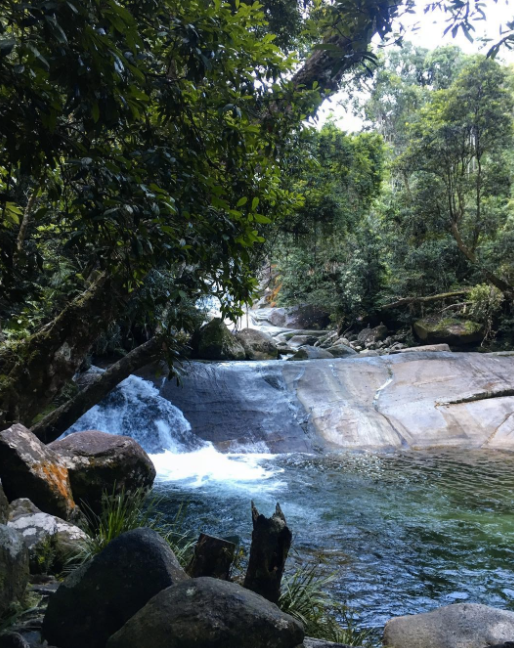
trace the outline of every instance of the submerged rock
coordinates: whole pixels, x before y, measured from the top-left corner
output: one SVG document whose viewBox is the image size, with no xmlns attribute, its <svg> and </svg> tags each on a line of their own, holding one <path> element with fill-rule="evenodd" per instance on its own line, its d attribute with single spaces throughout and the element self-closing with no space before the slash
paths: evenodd
<svg viewBox="0 0 514 648">
<path fill-rule="evenodd" d="M 44 444 L 33 434 L 21 424 L 15 424 L 0 433 L 0 476 L 5 493 L 10 501 L 20 498 L 28 498 L 41 510 L 64 519 L 69 520 L 77 514 L 76 507 L 72 494 L 68 470 L 57 454 Z"/>
<path fill-rule="evenodd" d="M 224 323 L 220 318 L 214 318 L 213 320 L 201 328 L 197 333 L 193 342 L 195 349 L 197 358 L 207 360 L 243 360 L 247 357 L 242 344 L 238 340 L 228 329 Z"/>
<path fill-rule="evenodd" d="M 481 342 L 484 336 L 484 329 L 482 325 L 474 321 L 447 317 L 449 318 L 428 318 L 417 320 L 413 326 L 417 337 L 422 341 L 430 344 L 445 343 L 456 345 L 466 345 Z"/>
<path fill-rule="evenodd" d="M 158 594 L 142 609 L 126 623 L 120 631 L 113 635 L 107 644 L 107 648 L 140 648 L 147 646 L 154 648 L 268 648 L 295 648 L 302 643 L 304 632 L 299 622 L 262 597 L 236 584 L 209 578 L 198 578 L 166 589 Z"/>
<path fill-rule="evenodd" d="M 265 360 L 278 358 L 279 352 L 278 347 L 272 337 L 260 331 L 253 329 L 244 329 L 236 333 L 236 340 L 241 343 L 245 351 L 246 359 L 251 360 Z"/>
<path fill-rule="evenodd" d="M 296 352 L 293 357 L 289 358 L 288 361 L 308 360 L 329 359 L 334 357 L 329 351 L 321 348 L 306 345 L 299 348 Z"/>
<path fill-rule="evenodd" d="M 21 534 L 29 550 L 31 569 L 32 573 L 38 573 L 43 569 L 54 569 L 60 572 L 70 558 L 74 557 L 79 553 L 88 536 L 78 527 L 62 519 L 42 512 L 29 499 L 18 499 L 11 503 L 8 526 Z"/>
<path fill-rule="evenodd" d="M 63 648 L 104 648 L 108 638 L 118 630 L 158 592 L 188 578 L 165 540 L 151 529 L 137 529 L 123 534 L 113 541 L 99 554 L 64 580 L 57 591 L 50 599 L 43 626 L 43 634 L 48 643 Z M 141 645 L 152 645 L 150 641 Z"/>
<path fill-rule="evenodd" d="M 68 469 L 73 495 L 77 503 L 85 502 L 96 513 L 100 513 L 102 494 L 123 491 L 128 492 L 141 488 L 150 488 L 156 476 L 155 468 L 150 458 L 140 445 L 132 437 L 119 436 L 95 430 L 72 433 L 63 439 L 50 444 L 49 448 L 59 456 Z"/>
<path fill-rule="evenodd" d="M 514 636 L 514 612 L 505 611 L 478 604 L 464 603 L 440 608 L 428 613 L 394 618 L 387 623 L 384 632 L 384 645 L 393 648 L 480 648 L 512 640 Z"/>
<path fill-rule="evenodd" d="M 0 619 L 6 611 L 7 612 L 12 604 L 19 602 L 23 599 L 29 578 L 29 553 L 21 535 L 15 530 L 6 525 L 0 524 Z"/>
</svg>

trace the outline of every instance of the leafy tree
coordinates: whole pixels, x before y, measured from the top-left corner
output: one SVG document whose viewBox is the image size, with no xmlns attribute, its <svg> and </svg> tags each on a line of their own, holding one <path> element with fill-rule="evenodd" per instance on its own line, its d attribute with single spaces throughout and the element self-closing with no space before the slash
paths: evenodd
<svg viewBox="0 0 514 648">
<path fill-rule="evenodd" d="M 380 188 L 384 150 L 381 137 L 374 134 L 347 135 L 329 123 L 318 132 L 314 130 L 305 133 L 295 159 L 290 160 L 289 177 L 292 181 L 292 189 L 304 196 L 304 204 L 291 215 L 278 223 L 278 237 L 270 252 L 270 258 L 277 268 L 280 286 L 279 301 L 284 304 L 307 302 L 328 309 L 336 319 L 352 316 L 369 307 L 380 287 L 383 267 L 380 262 L 372 224 L 366 215 Z"/>
<path fill-rule="evenodd" d="M 503 176 L 503 182 L 498 182 L 498 166 L 507 165 L 506 157 L 512 145 L 513 123 L 512 111 L 514 107 L 509 77 L 506 69 L 490 59 L 479 57 L 465 67 L 449 89 L 434 92 L 428 105 L 420 111 L 419 117 L 409 129 L 410 146 L 397 164 L 408 176 L 411 207 L 429 231 L 451 234 L 460 252 L 487 280 L 504 292 L 511 292 L 511 285 L 483 256 L 483 245 L 496 239 L 501 224 L 505 222 L 509 213 L 510 181 L 509 174 Z"/>
</svg>

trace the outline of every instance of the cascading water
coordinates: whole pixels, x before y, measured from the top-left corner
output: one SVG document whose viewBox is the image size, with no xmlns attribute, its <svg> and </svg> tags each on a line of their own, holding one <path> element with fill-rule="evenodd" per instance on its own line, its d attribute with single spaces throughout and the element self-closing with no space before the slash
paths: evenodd
<svg viewBox="0 0 514 648">
<path fill-rule="evenodd" d="M 150 381 L 137 376 L 130 376 L 108 395 L 105 399 L 82 416 L 65 434 L 88 429 L 96 429 L 112 434 L 132 437 L 147 451 L 156 467 L 158 481 L 185 481 L 189 484 L 200 485 L 206 481 L 228 481 L 242 487 L 249 482 L 264 482 L 280 471 L 267 470 L 261 466 L 261 462 L 272 457 L 264 443 L 251 446 L 252 452 L 235 452 L 224 454 L 217 451 L 212 444 L 197 437 L 191 431 L 191 426 L 180 410 L 160 395 L 159 389 Z M 270 489 L 277 488 L 280 483 L 273 479 L 269 484 Z M 98 373 L 101 369 L 93 368 L 90 373 Z"/>
</svg>

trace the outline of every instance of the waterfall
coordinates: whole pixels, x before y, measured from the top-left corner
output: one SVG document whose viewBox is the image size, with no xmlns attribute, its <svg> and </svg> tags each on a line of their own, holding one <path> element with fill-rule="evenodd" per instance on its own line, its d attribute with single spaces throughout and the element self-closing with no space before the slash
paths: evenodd
<svg viewBox="0 0 514 648">
<path fill-rule="evenodd" d="M 262 481 L 275 474 L 276 470 L 266 469 L 260 465 L 262 461 L 272 457 L 264 444 L 257 444 L 240 452 L 219 453 L 211 442 L 204 441 L 195 435 L 181 410 L 160 395 L 159 389 L 151 382 L 140 377 L 132 375 L 119 384 L 109 395 L 85 414 L 65 432 L 64 436 L 74 432 L 94 429 L 116 435 L 131 437 L 139 443 L 150 456 L 156 467 L 159 482 L 187 480 L 192 486 L 199 486 L 208 481 L 219 481 L 245 484 L 249 482 Z M 102 371 L 93 367 L 91 373 Z"/>
<path fill-rule="evenodd" d="M 151 382 L 136 376 L 129 376 L 103 400 L 80 418 L 65 434 L 82 430 L 95 429 L 117 435 L 133 437 L 150 455 L 168 451 L 175 453 L 189 452 L 200 447 L 204 444 L 191 434 L 191 427 L 180 410 L 167 400 L 161 397 L 158 390 Z"/>
</svg>

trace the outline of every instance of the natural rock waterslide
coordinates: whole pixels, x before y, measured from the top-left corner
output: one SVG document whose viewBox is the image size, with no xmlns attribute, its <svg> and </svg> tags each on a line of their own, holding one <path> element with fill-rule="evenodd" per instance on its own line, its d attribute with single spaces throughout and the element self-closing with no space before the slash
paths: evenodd
<svg viewBox="0 0 514 648">
<path fill-rule="evenodd" d="M 193 434 L 225 451 L 262 442 L 273 452 L 310 451 L 314 449 L 401 448 L 421 449 L 436 446 L 457 446 L 469 448 L 514 448 L 514 356 L 501 354 L 457 353 L 415 353 L 363 358 L 356 357 L 298 362 L 190 363 L 180 387 L 172 382 L 161 383 L 160 394 L 179 408 L 191 425 Z M 146 372 L 144 377 L 151 378 L 151 372 Z"/>
</svg>

